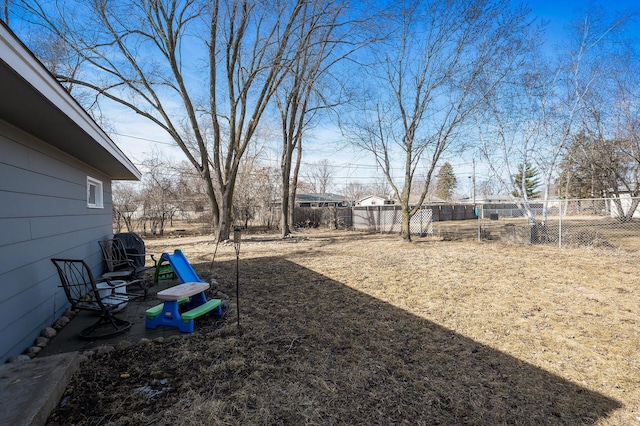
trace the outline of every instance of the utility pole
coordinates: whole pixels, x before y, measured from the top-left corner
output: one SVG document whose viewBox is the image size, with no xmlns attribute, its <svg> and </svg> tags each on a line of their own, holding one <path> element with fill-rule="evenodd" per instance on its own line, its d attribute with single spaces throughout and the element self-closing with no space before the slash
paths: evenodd
<svg viewBox="0 0 640 426">
<path fill-rule="evenodd" d="M 472 161 L 472 202 L 475 208 L 476 201 L 475 197 L 476 191 L 475 187 L 476 185 L 475 166 L 475 158 L 473 158 Z"/>
<path fill-rule="evenodd" d="M 474 212 L 477 216 L 477 238 L 479 243 L 481 240 L 481 218 L 482 214 L 480 210 L 476 205 L 476 199 L 475 194 L 476 192 L 475 187 L 476 183 L 475 168 L 475 157 L 472 160 L 472 199 Z"/>
</svg>

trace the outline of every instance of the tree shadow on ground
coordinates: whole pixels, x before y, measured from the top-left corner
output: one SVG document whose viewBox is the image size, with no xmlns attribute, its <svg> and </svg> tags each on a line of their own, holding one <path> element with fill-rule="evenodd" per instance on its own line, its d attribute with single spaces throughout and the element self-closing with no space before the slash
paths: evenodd
<svg viewBox="0 0 640 426">
<path fill-rule="evenodd" d="M 223 400 L 257 392 L 243 407 L 247 421 L 279 421 L 288 424 L 394 424 L 583 424 L 595 422 L 621 406 L 618 402 L 539 368 L 370 296 L 282 258 L 270 257 L 240 260 L 240 302 L 243 333 L 237 343 L 246 348 L 235 354 L 242 359 L 240 371 L 226 372 L 225 377 L 243 378 L 234 384 L 218 383 L 218 394 Z M 222 287 L 232 292 L 235 284 L 235 261 L 216 264 L 215 270 Z M 235 321 L 234 303 L 227 319 Z"/>
</svg>

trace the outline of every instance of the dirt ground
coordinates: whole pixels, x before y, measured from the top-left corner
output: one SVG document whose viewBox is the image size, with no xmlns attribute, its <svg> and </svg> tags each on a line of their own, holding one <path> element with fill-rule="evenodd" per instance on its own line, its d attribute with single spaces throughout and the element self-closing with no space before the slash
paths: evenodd
<svg viewBox="0 0 640 426">
<path fill-rule="evenodd" d="M 172 341 L 139 344 L 91 358 L 74 377 L 48 424 L 305 425 L 435 425 L 439 424 L 512 425 L 568 424 L 640 425 L 639 253 L 517 245 L 497 242 L 443 241 L 432 238 L 416 238 L 409 244 L 395 236 L 337 231 L 315 231 L 284 239 L 266 234 L 244 234 L 239 255 L 240 328 L 237 323 L 235 251 L 231 243 L 214 244 L 211 237 L 146 239 L 148 253 L 182 249 L 202 278 L 215 278 L 219 285 L 209 291 L 227 294 L 231 303 L 223 318 L 198 317 L 195 332 Z"/>
</svg>

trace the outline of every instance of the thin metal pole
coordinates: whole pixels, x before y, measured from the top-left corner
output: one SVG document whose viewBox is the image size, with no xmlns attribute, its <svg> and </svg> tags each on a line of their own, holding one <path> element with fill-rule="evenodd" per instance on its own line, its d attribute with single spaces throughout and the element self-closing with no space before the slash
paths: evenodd
<svg viewBox="0 0 640 426">
<path fill-rule="evenodd" d="M 558 247 L 562 249 L 562 219 L 563 211 L 562 207 L 563 203 L 563 200 L 559 200 L 559 213 L 558 240 Z"/>
<path fill-rule="evenodd" d="M 237 316 L 237 322 L 238 328 L 241 328 L 240 321 L 240 314 L 239 293 L 239 253 L 237 253 L 236 258 L 236 294 Z"/>
<path fill-rule="evenodd" d="M 240 227 L 236 226 L 234 229 L 234 245 L 236 253 L 236 296 L 237 318 L 237 325 L 239 330 L 241 329 L 240 320 L 240 315 L 239 292 L 239 257 L 241 241 L 241 232 Z"/>
<path fill-rule="evenodd" d="M 472 178 L 472 201 L 475 208 L 476 200 L 476 181 L 475 162 L 475 158 L 473 158 L 472 167 L 473 167 Z"/>
<path fill-rule="evenodd" d="M 474 211 L 477 215 L 477 241 L 480 242 L 481 242 L 481 214 L 482 216 L 480 209 L 478 209 L 474 203 L 473 207 Z"/>
</svg>

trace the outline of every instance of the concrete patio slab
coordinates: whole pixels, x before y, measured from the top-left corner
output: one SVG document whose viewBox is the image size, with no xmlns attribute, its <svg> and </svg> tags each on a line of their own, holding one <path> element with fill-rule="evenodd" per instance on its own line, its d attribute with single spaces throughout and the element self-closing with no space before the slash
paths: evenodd
<svg viewBox="0 0 640 426">
<path fill-rule="evenodd" d="M 57 405 L 64 392 L 69 381 L 79 365 L 79 357 L 77 352 L 72 352 L 47 357 L 37 358 L 29 361 L 5 364 L 0 367 L 0 425 L 14 426 L 31 425 L 44 425 L 52 411 Z"/>
<path fill-rule="evenodd" d="M 155 297 L 157 292 L 180 283 L 175 280 L 166 280 L 151 288 L 146 299 L 140 299 L 131 302 L 115 316 L 132 321 L 132 327 L 124 333 L 107 338 L 91 340 L 79 339 L 79 332 L 98 320 L 97 313 L 81 311 L 63 328 L 58 333 L 37 356 L 29 361 L 10 363 L 0 366 L 0 426 L 33 425 L 45 425 L 48 418 L 59 402 L 67 385 L 80 364 L 82 352 L 105 346 L 117 346 L 123 342 L 137 343 L 144 338 L 153 340 L 159 337 L 167 337 L 182 333 L 175 327 L 159 327 L 155 330 L 145 329 L 145 310 L 162 302 Z"/>
</svg>

